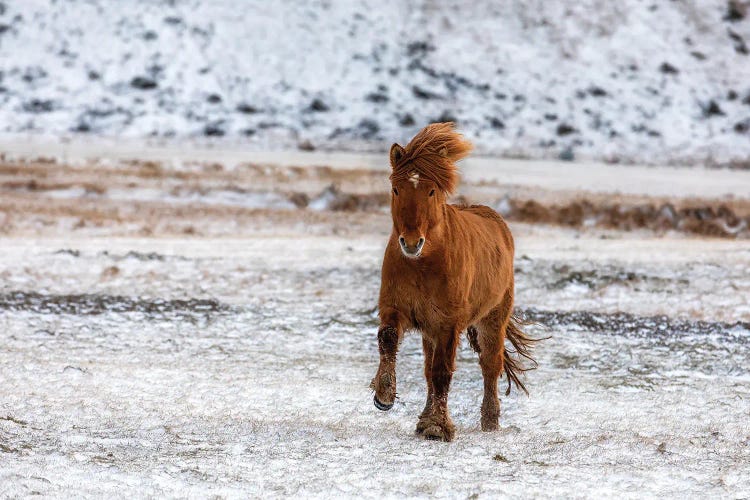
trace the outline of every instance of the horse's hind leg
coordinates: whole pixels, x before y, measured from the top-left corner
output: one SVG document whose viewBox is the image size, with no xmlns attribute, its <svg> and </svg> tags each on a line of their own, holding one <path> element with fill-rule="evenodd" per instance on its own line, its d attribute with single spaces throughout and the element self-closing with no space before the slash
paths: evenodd
<svg viewBox="0 0 750 500">
<path fill-rule="evenodd" d="M 424 359 L 424 374 L 427 386 L 427 396 L 425 406 L 419 418 L 416 428 L 416 432 L 420 434 L 428 427 L 430 417 L 432 414 L 433 394 L 432 373 L 432 368 L 434 352 L 434 346 L 431 340 L 423 337 L 422 341 L 423 345 Z"/>
<path fill-rule="evenodd" d="M 484 381 L 484 396 L 481 411 L 481 427 L 483 431 L 490 431 L 497 430 L 499 426 L 500 406 L 497 389 L 498 380 L 503 370 L 506 329 L 511 316 L 513 299 L 512 294 L 508 293 L 502 303 L 490 312 L 486 317 L 479 321 L 476 345 L 479 350 L 479 361 Z"/>
</svg>

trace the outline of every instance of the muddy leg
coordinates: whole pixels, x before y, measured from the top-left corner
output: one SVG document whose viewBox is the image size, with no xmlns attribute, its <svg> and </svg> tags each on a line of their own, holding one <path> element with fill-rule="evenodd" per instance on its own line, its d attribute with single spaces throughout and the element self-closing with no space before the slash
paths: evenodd
<svg viewBox="0 0 750 500">
<path fill-rule="evenodd" d="M 429 439 L 451 441 L 455 433 L 455 427 L 450 417 L 447 405 L 447 401 L 450 384 L 455 367 L 455 359 L 459 336 L 459 332 L 454 329 L 445 333 L 437 339 L 434 352 L 431 377 L 433 389 L 432 414 L 427 417 L 423 435 Z"/>
<path fill-rule="evenodd" d="M 371 384 L 375 392 L 374 399 L 374 405 L 383 412 L 392 408 L 396 395 L 396 378 L 395 365 L 399 342 L 402 335 L 403 329 L 399 314 L 395 311 L 382 311 L 381 316 L 381 325 L 378 332 L 378 341 L 380 361 L 377 373 Z"/>
<path fill-rule="evenodd" d="M 422 433 L 428 425 L 429 419 L 432 413 L 433 396 L 432 373 L 432 368 L 434 352 L 434 347 L 431 341 L 423 337 L 422 341 L 423 345 L 424 359 L 424 373 L 427 386 L 427 397 L 424 409 L 420 415 L 416 428 L 416 433 Z"/>
</svg>

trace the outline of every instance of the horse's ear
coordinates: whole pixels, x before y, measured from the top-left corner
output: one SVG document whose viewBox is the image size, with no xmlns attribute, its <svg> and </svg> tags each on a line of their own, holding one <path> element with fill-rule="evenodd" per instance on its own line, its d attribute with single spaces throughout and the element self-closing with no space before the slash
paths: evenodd
<svg viewBox="0 0 750 500">
<path fill-rule="evenodd" d="M 396 166 L 403 157 L 405 153 L 405 151 L 403 147 L 396 143 L 391 146 L 390 153 L 390 160 L 392 168 Z"/>
</svg>

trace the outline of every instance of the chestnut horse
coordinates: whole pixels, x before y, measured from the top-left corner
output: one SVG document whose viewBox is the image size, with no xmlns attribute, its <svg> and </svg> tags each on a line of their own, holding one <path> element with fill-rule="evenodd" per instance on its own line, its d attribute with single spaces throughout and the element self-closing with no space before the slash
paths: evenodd
<svg viewBox="0 0 750 500">
<path fill-rule="evenodd" d="M 421 331 L 424 356 L 424 373 L 427 384 L 427 399 L 415 431 L 430 439 L 452 441 L 456 430 L 448 412 L 447 399 L 461 333 L 466 330 L 472 347 L 478 354 L 484 382 L 484 395 L 481 411 L 481 428 L 485 431 L 497 430 L 499 423 L 500 406 L 497 391 L 498 379 L 504 370 L 509 380 L 506 395 L 510 393 L 511 383 L 527 392 L 518 375 L 525 369 L 519 358 L 510 357 L 504 341 L 509 340 L 518 355 L 532 361 L 530 347 L 533 340 L 522 332 L 519 321 L 513 316 L 514 294 L 514 244 L 510 230 L 500 215 L 487 206 L 463 206 L 446 204 L 446 200 L 458 184 L 458 175 L 455 162 L 467 156 L 473 146 L 455 131 L 452 123 L 434 123 L 421 130 L 405 148 L 394 143 L 390 151 L 392 193 L 391 202 L 393 229 L 384 255 L 379 302 L 380 327 L 378 333 L 380 364 L 372 384 L 375 407 L 384 411 L 392 408 L 396 394 L 395 364 L 398 346 L 406 330 Z"/>
</svg>

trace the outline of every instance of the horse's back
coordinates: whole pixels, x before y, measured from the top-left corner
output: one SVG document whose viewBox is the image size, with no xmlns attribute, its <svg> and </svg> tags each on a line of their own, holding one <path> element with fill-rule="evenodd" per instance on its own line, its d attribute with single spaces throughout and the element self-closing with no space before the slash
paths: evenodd
<svg viewBox="0 0 750 500">
<path fill-rule="evenodd" d="M 498 229 L 506 246 L 513 250 L 513 239 L 510 230 L 502 216 L 490 207 L 483 205 L 453 205 L 460 213 L 471 214 L 477 216 L 486 224 L 480 224 L 492 233 Z"/>
<path fill-rule="evenodd" d="M 506 225 L 503 219 L 494 209 L 485 205 L 452 205 L 461 211 L 473 213 L 481 217 L 493 220 L 497 222 L 502 225 Z"/>
</svg>

